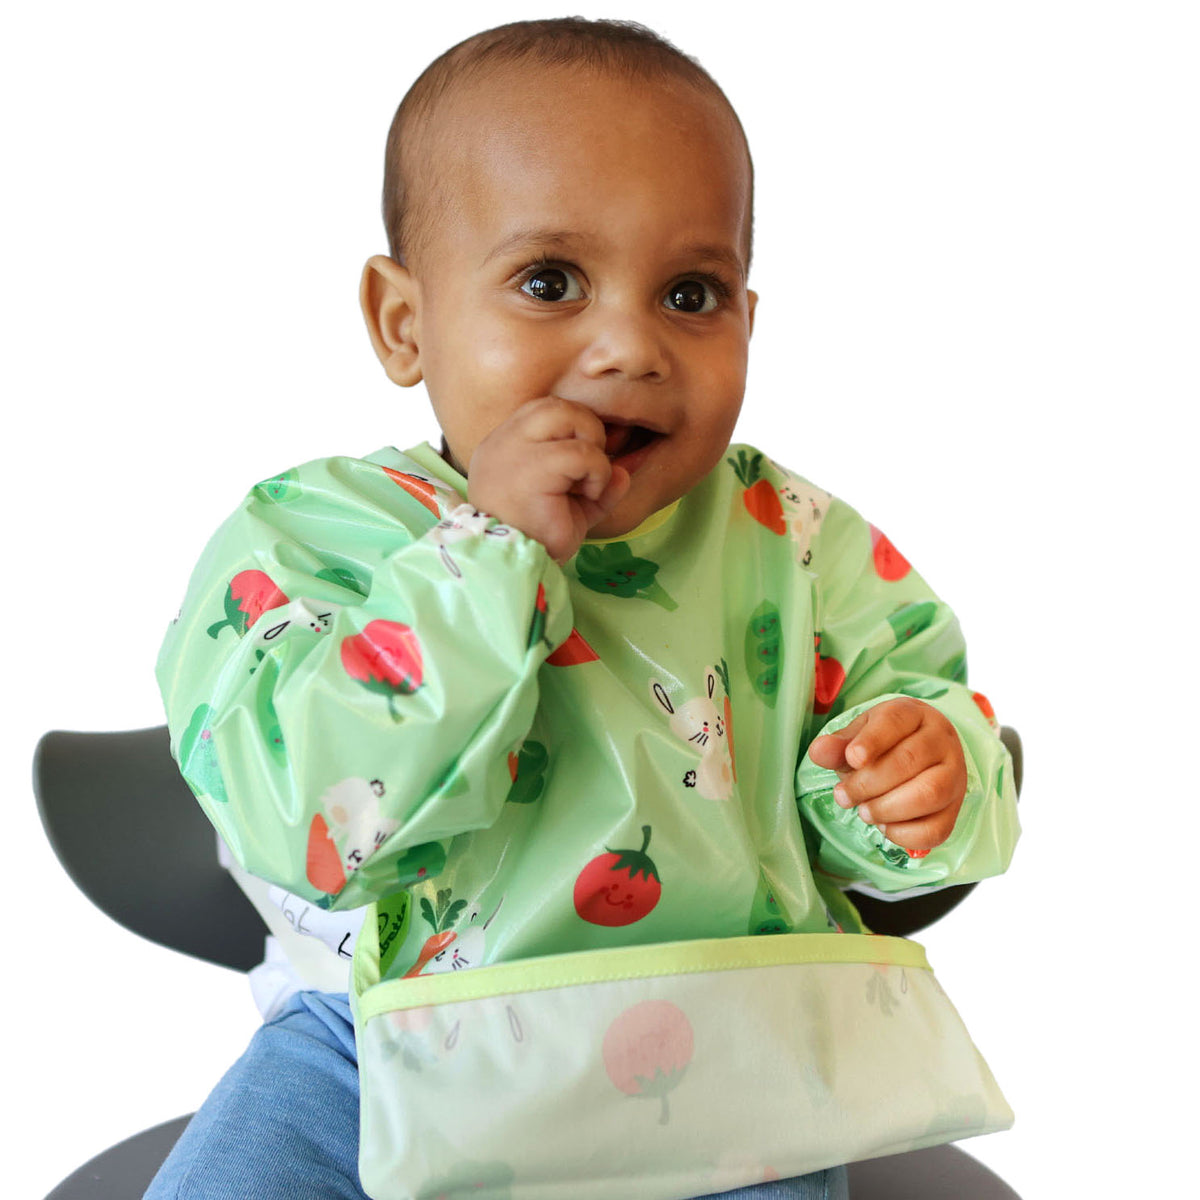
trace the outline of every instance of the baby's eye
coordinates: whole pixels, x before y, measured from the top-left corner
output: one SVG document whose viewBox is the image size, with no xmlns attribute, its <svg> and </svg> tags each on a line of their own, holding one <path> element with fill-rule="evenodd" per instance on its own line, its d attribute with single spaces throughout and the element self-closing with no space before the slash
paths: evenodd
<svg viewBox="0 0 1200 1200">
<path fill-rule="evenodd" d="M 670 286 L 664 298 L 664 305 L 668 308 L 687 313 L 705 313 L 713 311 L 718 305 L 719 297 L 713 286 L 699 279 L 684 279 Z"/>
<path fill-rule="evenodd" d="M 561 267 L 542 267 L 525 279 L 520 286 L 522 291 L 539 301 L 556 302 L 565 300 L 572 301 L 583 298 L 582 288 L 572 273 Z"/>
</svg>

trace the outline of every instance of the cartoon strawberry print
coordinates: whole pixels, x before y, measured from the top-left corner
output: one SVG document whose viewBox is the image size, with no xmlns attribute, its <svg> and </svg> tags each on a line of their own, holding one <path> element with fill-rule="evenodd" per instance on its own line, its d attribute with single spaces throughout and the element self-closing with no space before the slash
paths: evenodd
<svg viewBox="0 0 1200 1200">
<path fill-rule="evenodd" d="M 385 696 L 393 719 L 399 721 L 403 718 L 395 706 L 395 695 L 411 695 L 423 685 L 423 664 L 419 640 L 411 627 L 401 623 L 377 619 L 369 623 L 361 633 L 344 639 L 341 648 L 341 661 L 348 674 L 369 690 Z"/>
<path fill-rule="evenodd" d="M 656 866 L 646 853 L 651 835 L 651 827 L 642 826 L 643 842 L 640 849 L 611 850 L 595 858 L 579 873 L 574 888 L 574 905 L 578 916 L 592 924 L 611 927 L 629 925 L 647 916 L 656 907 L 661 895 L 661 882 Z"/>
<path fill-rule="evenodd" d="M 252 568 L 235 575 L 228 586 L 224 603 L 225 619 L 208 627 L 207 634 L 215 640 L 226 626 L 231 627 L 239 637 L 243 636 L 263 613 L 289 603 L 288 597 L 282 592 L 265 572 Z"/>
<path fill-rule="evenodd" d="M 665 1126 L 669 1119 L 668 1094 L 679 1086 L 694 1055 L 694 1032 L 688 1017 L 680 1008 L 666 1000 L 656 999 L 643 1001 L 624 1011 L 608 1027 L 602 1043 L 602 1058 L 610 1080 L 621 1092 L 633 1097 L 660 1099 L 661 1106 L 658 1123 Z"/>
</svg>

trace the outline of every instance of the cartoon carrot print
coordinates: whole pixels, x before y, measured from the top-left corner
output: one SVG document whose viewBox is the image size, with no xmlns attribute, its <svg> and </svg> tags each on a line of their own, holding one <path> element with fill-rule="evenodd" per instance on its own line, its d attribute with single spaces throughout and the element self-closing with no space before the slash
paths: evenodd
<svg viewBox="0 0 1200 1200">
<path fill-rule="evenodd" d="M 427 509 L 437 520 L 442 517 L 436 501 L 436 490 L 430 481 L 419 476 L 403 473 L 387 467 L 382 467 L 383 472 L 395 483 L 407 492 Z"/>
<path fill-rule="evenodd" d="M 225 619 L 208 627 L 207 632 L 211 638 L 217 639 L 221 631 L 228 625 L 241 638 L 263 613 L 289 603 L 289 599 L 263 570 L 250 569 L 236 574 L 228 586 L 224 603 Z"/>
<path fill-rule="evenodd" d="M 572 628 L 569 637 L 545 659 L 547 664 L 558 667 L 578 665 L 599 660 L 599 656 L 583 637 L 576 628 Z"/>
<path fill-rule="evenodd" d="M 745 449 L 739 449 L 736 461 L 732 456 L 726 460 L 733 468 L 744 489 L 742 499 L 747 512 L 757 521 L 775 534 L 782 536 L 786 534 L 787 526 L 780 497 L 771 480 L 762 476 L 761 465 L 763 456 L 760 452 L 750 456 Z"/>
<path fill-rule="evenodd" d="M 436 909 L 425 896 L 421 896 L 419 905 L 424 919 L 435 931 L 424 943 L 416 961 L 403 978 L 411 978 L 420 975 L 429 962 L 455 941 L 457 934 L 452 927 L 467 905 L 467 901 L 462 899 L 452 901 L 452 888 L 438 889 L 436 896 Z"/>
</svg>

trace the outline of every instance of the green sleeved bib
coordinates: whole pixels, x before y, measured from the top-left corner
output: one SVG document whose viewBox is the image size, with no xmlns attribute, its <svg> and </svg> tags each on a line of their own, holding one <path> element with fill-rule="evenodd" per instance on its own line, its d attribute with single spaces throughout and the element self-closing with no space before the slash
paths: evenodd
<svg viewBox="0 0 1200 1200">
<path fill-rule="evenodd" d="M 209 545 L 162 651 L 158 671 L 180 769 L 243 868 L 327 909 L 372 903 L 352 973 L 362 1081 L 361 1175 L 369 1195 L 668 1200 L 1007 1127 L 1012 1115 L 915 944 L 867 934 L 840 887 L 854 880 L 888 892 L 970 881 L 1005 869 L 1018 833 L 1011 770 L 987 700 L 968 689 L 958 623 L 884 536 L 851 509 L 747 447 L 737 446 L 695 490 L 618 541 L 588 542 L 560 569 L 537 543 L 463 505 L 464 482 L 428 448 L 314 462 L 259 485 Z M 832 800 L 835 778 L 804 755 L 811 738 L 891 695 L 915 696 L 943 710 L 961 734 L 970 789 L 950 840 L 914 858 Z"/>
</svg>

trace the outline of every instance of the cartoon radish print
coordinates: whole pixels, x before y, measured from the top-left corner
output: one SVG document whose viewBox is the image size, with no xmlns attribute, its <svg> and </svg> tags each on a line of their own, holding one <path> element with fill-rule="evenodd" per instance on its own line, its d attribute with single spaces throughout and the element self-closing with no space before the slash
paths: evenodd
<svg viewBox="0 0 1200 1200">
<path fill-rule="evenodd" d="M 780 495 L 770 480 L 763 476 L 761 468 L 763 456 L 760 452 L 752 456 L 744 449 L 739 449 L 736 460 L 732 457 L 726 460 L 733 468 L 744 489 L 742 499 L 747 512 L 759 523 L 781 537 L 788 531 Z"/>
<path fill-rule="evenodd" d="M 423 664 L 419 641 L 411 627 L 401 623 L 378 619 L 368 623 L 361 633 L 344 639 L 341 646 L 341 661 L 348 674 L 366 688 L 387 698 L 389 711 L 396 722 L 402 720 L 402 715 L 395 707 L 395 695 L 411 695 L 421 687 L 423 680 Z"/>
<path fill-rule="evenodd" d="M 690 1021 L 681 1009 L 667 1000 L 646 1000 L 622 1012 L 608 1027 L 602 1042 L 602 1057 L 608 1077 L 615 1087 L 628 1096 L 659 1099 L 661 1104 L 658 1123 L 665 1126 L 669 1119 L 668 1094 L 680 1085 L 693 1057 L 694 1035 Z"/>
<path fill-rule="evenodd" d="M 846 676 L 843 666 L 836 658 L 821 656 L 820 651 L 822 634 L 818 633 L 814 637 L 814 651 L 815 655 L 813 711 L 817 714 L 828 714 L 833 710 Z"/>
<path fill-rule="evenodd" d="M 224 603 L 225 619 L 208 627 L 207 634 L 215 640 L 226 626 L 231 627 L 239 637 L 243 636 L 264 612 L 289 604 L 288 597 L 282 592 L 265 572 L 251 568 L 235 575 L 228 586 Z"/>
<path fill-rule="evenodd" d="M 575 883 L 573 897 L 575 910 L 582 919 L 594 925 L 613 927 L 629 925 L 646 917 L 656 907 L 661 895 L 661 881 L 656 866 L 646 853 L 651 837 L 651 827 L 645 824 L 642 828 L 643 842 L 640 849 L 611 850 L 593 859 L 580 873 Z"/>
<path fill-rule="evenodd" d="M 683 782 L 686 787 L 695 787 L 701 796 L 714 800 L 729 800 L 733 789 L 733 766 L 726 733 L 726 724 L 713 702 L 717 677 L 715 668 L 706 668 L 706 694 L 688 700 L 676 709 L 662 684 L 652 679 L 650 686 L 653 697 L 670 718 L 670 728 L 674 734 L 701 754 L 700 760 L 696 768 L 685 773 Z"/>
<path fill-rule="evenodd" d="M 876 526 L 870 525 L 873 561 L 876 572 L 883 580 L 892 582 L 901 580 L 910 572 L 911 566 L 890 541 Z"/>
<path fill-rule="evenodd" d="M 572 628 L 571 632 L 567 640 L 550 654 L 545 661 L 549 665 L 560 667 L 578 665 L 599 660 L 599 656 L 583 637 L 576 628 Z"/>
</svg>

